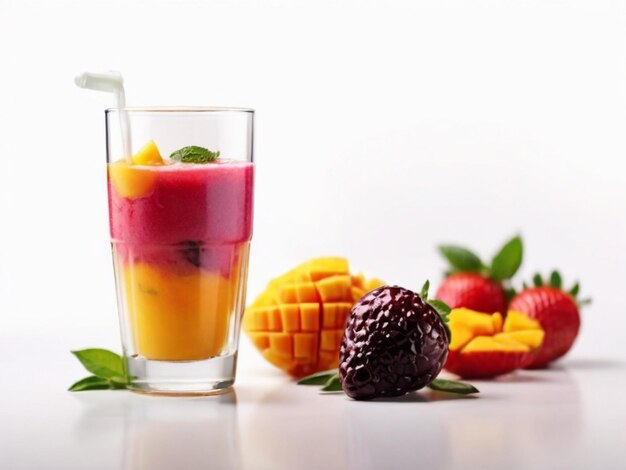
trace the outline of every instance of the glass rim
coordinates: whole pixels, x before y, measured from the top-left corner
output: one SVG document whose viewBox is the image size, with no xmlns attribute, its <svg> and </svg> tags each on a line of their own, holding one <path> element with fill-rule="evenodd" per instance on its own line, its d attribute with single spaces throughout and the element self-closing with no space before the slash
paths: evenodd
<svg viewBox="0 0 626 470">
<path fill-rule="evenodd" d="M 130 113 L 211 113 L 245 113 L 254 114 L 254 109 L 250 108 L 238 107 L 194 106 L 146 106 L 136 107 L 132 106 L 130 107 L 125 107 L 124 110 Z M 105 114 L 119 112 L 119 108 L 115 107 L 105 109 Z"/>
</svg>

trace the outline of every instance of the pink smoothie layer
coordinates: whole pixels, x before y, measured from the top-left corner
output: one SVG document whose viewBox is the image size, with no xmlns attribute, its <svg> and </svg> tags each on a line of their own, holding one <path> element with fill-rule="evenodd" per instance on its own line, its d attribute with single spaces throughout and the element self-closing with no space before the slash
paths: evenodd
<svg viewBox="0 0 626 470">
<path fill-rule="evenodd" d="M 140 197 L 132 198 L 120 197 L 109 180 L 109 208 L 111 236 L 118 255 L 125 261 L 129 256 L 135 261 L 162 262 L 169 263 L 170 254 L 179 253 L 192 264 L 209 266 L 222 263 L 209 258 L 233 257 L 232 249 L 252 239 L 253 179 L 253 164 L 244 162 L 220 161 L 206 164 L 176 164 L 141 168 L 154 173 L 154 181 L 151 191 Z M 198 257 L 206 257 L 205 264 Z"/>
</svg>

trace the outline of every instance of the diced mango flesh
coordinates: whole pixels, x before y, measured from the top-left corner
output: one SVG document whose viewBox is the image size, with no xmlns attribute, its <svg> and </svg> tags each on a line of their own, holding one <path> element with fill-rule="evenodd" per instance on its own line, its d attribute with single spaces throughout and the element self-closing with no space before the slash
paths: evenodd
<svg viewBox="0 0 626 470">
<path fill-rule="evenodd" d="M 504 336 L 504 335 L 518 342 L 526 345 L 532 349 L 539 348 L 543 342 L 546 333 L 542 330 L 521 330 L 519 331 L 506 332 L 499 335 Z"/>
<path fill-rule="evenodd" d="M 302 375 L 337 366 L 339 347 L 344 332 L 346 321 L 353 304 L 367 292 L 366 287 L 372 283 L 362 275 L 350 276 L 348 261 L 342 258 L 319 258 L 306 262 L 285 274 L 276 278 L 269 283 L 266 289 L 246 310 L 244 317 L 244 328 L 253 343 L 268 361 L 294 375 Z M 377 280 L 372 284 L 382 285 L 382 281 Z"/>
<path fill-rule="evenodd" d="M 491 314 L 491 318 L 493 325 L 494 332 L 502 331 L 503 325 L 503 319 L 502 315 L 498 312 Z"/>
<path fill-rule="evenodd" d="M 377 278 L 371 278 L 365 282 L 365 288 L 366 292 L 368 292 L 372 290 L 382 286 L 386 284 L 385 282 Z"/>
<path fill-rule="evenodd" d="M 497 332 L 498 321 L 493 319 L 491 315 L 486 314 L 463 308 L 453 309 L 449 317 L 449 326 L 452 332 L 452 339 L 449 348 L 454 351 L 461 348 L 469 342 L 472 338 L 483 335 L 490 336 Z M 499 325 L 502 325 L 502 319 L 499 313 L 500 319 Z"/>
<path fill-rule="evenodd" d="M 532 330 L 541 329 L 541 326 L 539 322 L 521 313 L 513 311 L 508 311 L 506 320 L 504 323 L 503 331 L 508 332 L 526 330 Z"/>
<path fill-rule="evenodd" d="M 544 333 L 539 323 L 518 312 L 508 312 L 504 322 L 501 313 L 487 314 L 462 308 L 452 310 L 449 324 L 452 334 L 452 339 L 449 346 L 450 351 L 473 352 L 498 351 L 521 352 L 528 352 L 537 348 L 543 343 Z"/>
<path fill-rule="evenodd" d="M 478 352 L 487 352 L 485 351 L 494 352 L 496 351 L 501 352 L 527 352 L 531 349 L 525 345 L 513 340 L 507 340 L 507 338 L 497 337 L 480 336 L 471 340 L 462 350 L 463 353 Z"/>
<path fill-rule="evenodd" d="M 323 302 L 344 301 L 347 299 L 352 299 L 352 285 L 350 276 L 346 275 L 335 275 L 319 280 L 316 284 L 320 297 Z"/>
</svg>

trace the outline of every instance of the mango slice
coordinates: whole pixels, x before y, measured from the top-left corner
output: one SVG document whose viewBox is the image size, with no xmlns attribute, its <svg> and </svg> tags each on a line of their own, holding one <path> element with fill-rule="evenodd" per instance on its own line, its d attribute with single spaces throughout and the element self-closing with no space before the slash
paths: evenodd
<svg viewBox="0 0 626 470">
<path fill-rule="evenodd" d="M 141 166 L 156 166 L 163 165 L 164 162 L 154 141 L 151 140 L 140 149 L 132 158 L 132 164 L 124 160 L 117 161 L 108 165 L 108 176 L 117 195 L 124 198 L 137 198 L 147 195 L 151 192 L 156 175 L 148 168 L 141 168 Z"/>
<path fill-rule="evenodd" d="M 490 336 L 501 330 L 502 324 L 502 316 L 498 313 L 491 315 L 464 308 L 459 308 L 452 311 L 449 318 L 449 326 L 452 332 L 452 339 L 449 348 L 453 351 L 459 349 L 466 345 L 472 338 L 483 335 Z"/>
<path fill-rule="evenodd" d="M 269 282 L 267 287 L 244 312 L 243 327 L 253 343 L 269 362 L 296 377 L 331 368 L 337 367 L 339 350 L 347 317 L 354 303 L 370 290 L 385 284 L 376 278 L 368 280 L 361 274 L 351 275 L 347 259 L 334 257 L 313 259 L 302 264 Z"/>
<path fill-rule="evenodd" d="M 449 353 L 445 368 L 449 371 L 466 378 L 486 378 L 493 377 L 511 372 L 516 369 L 524 367 L 532 361 L 544 338 L 544 332 L 538 322 L 520 313 L 512 311 L 508 312 L 505 321 L 500 313 L 488 314 L 462 308 L 451 311 L 449 324 L 452 334 L 452 340 L 449 347 Z"/>
<path fill-rule="evenodd" d="M 487 352 L 504 351 L 502 352 L 515 351 L 527 352 L 531 349 L 523 344 L 511 339 L 497 335 L 492 337 L 481 336 L 475 338 L 466 345 L 463 351 L 465 353 L 480 351 Z"/>
<path fill-rule="evenodd" d="M 108 165 L 108 176 L 115 191 L 118 196 L 124 198 L 136 198 L 150 194 L 152 190 L 156 176 L 153 171 L 148 169 L 134 166 L 122 160 Z"/>
<path fill-rule="evenodd" d="M 503 337 L 505 336 L 525 345 L 532 349 L 538 349 L 542 344 L 546 333 L 542 330 L 538 329 L 536 330 L 532 330 L 514 331 L 502 333 L 497 336 Z"/>
<path fill-rule="evenodd" d="M 506 320 L 504 323 L 503 331 L 508 332 L 528 330 L 536 330 L 541 329 L 541 325 L 538 321 L 527 316 L 519 312 L 513 311 L 508 311 Z"/>
<path fill-rule="evenodd" d="M 132 163 L 136 165 L 163 165 L 164 162 L 158 149 L 154 141 L 151 140 L 143 146 L 132 158 Z"/>
</svg>

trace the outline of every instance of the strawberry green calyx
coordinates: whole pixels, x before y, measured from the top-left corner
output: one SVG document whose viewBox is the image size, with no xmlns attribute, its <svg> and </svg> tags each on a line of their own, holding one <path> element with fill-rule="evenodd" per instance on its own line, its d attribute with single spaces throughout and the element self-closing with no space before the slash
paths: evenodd
<svg viewBox="0 0 626 470">
<path fill-rule="evenodd" d="M 307 385 L 322 386 L 320 392 L 341 392 L 342 389 L 337 369 L 327 371 L 319 372 L 303 378 L 296 383 L 299 385 Z M 435 378 L 433 381 L 425 386 L 436 391 L 464 395 L 480 393 L 478 389 L 472 385 L 468 383 L 452 380 Z"/>
<path fill-rule="evenodd" d="M 444 302 L 440 300 L 428 298 L 428 293 L 430 284 L 428 279 L 424 284 L 420 292 L 420 297 L 424 302 L 428 304 L 436 311 L 440 318 L 445 328 L 448 335 L 448 339 L 450 342 L 452 338 L 452 334 L 448 324 L 449 322 L 449 315 L 451 312 L 451 308 Z"/>
<path fill-rule="evenodd" d="M 580 284 L 578 281 L 569 289 L 564 288 L 562 277 L 559 271 L 553 270 L 547 280 L 539 273 L 534 274 L 532 281 L 532 287 L 551 287 L 565 292 L 573 298 L 578 307 L 581 307 L 592 303 L 592 298 L 579 298 L 580 288 Z M 527 289 L 531 286 L 523 281 L 523 289 Z"/>
<path fill-rule="evenodd" d="M 442 245 L 438 247 L 441 254 L 446 258 L 450 265 L 449 270 L 445 273 L 448 275 L 459 272 L 467 272 L 479 274 L 498 282 L 504 281 L 512 278 L 518 270 L 522 262 L 523 256 L 523 243 L 520 236 L 515 236 L 505 244 L 494 256 L 489 265 L 485 264 L 480 257 L 467 248 L 454 245 Z"/>
</svg>

